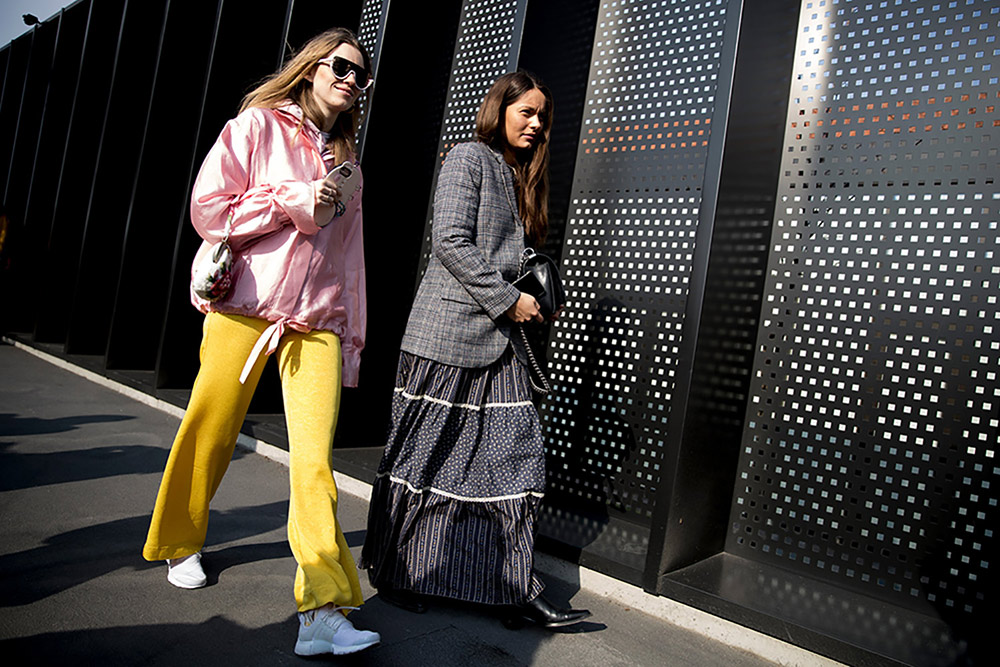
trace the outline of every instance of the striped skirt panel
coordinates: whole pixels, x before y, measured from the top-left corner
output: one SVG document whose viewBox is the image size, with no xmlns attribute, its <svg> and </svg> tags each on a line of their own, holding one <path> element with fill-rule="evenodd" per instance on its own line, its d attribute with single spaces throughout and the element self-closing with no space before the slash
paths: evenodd
<svg viewBox="0 0 1000 667">
<path fill-rule="evenodd" d="M 373 490 L 366 540 L 360 566 L 367 569 L 373 585 L 486 604 L 520 604 L 540 593 L 543 585 L 533 573 L 533 549 L 537 515 L 544 488 L 544 453 L 541 432 L 524 369 L 509 351 L 493 365 L 479 369 L 458 368 L 402 353 L 398 368 L 389 437 Z"/>
</svg>

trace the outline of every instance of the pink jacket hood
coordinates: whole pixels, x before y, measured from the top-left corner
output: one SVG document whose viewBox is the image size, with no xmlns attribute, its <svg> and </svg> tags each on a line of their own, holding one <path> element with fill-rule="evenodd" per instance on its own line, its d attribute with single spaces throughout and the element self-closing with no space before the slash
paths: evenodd
<svg viewBox="0 0 1000 667">
<path fill-rule="evenodd" d="M 286 327 L 305 332 L 314 329 L 330 330 L 339 336 L 342 345 L 344 386 L 356 386 L 366 330 L 366 293 L 362 227 L 361 189 L 346 204 L 346 212 L 321 229 L 314 221 L 315 198 L 311 182 L 323 177 L 333 165 L 333 155 L 325 148 L 323 135 L 308 118 L 303 123 L 301 108 L 290 103 L 278 109 L 250 108 L 228 122 L 206 157 L 193 187 L 190 219 L 204 241 L 195 258 L 195 265 L 224 235 L 228 214 L 233 214 L 230 242 L 234 254 L 232 287 L 227 295 L 215 303 L 206 301 L 191 292 L 192 304 L 204 313 L 212 311 L 262 318 L 273 324 L 261 337 L 248 363 L 250 368 L 263 348 L 272 353 Z"/>
</svg>

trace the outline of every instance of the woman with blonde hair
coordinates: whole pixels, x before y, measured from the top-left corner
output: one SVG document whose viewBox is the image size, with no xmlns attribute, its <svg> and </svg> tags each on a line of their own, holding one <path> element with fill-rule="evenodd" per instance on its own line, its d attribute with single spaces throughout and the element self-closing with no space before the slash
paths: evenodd
<svg viewBox="0 0 1000 667">
<path fill-rule="evenodd" d="M 361 564 L 384 600 L 414 612 L 425 612 L 428 596 L 492 605 L 550 629 L 576 623 L 589 616 L 589 611 L 557 608 L 543 597 L 543 585 L 532 567 L 536 520 L 545 484 L 543 440 L 537 411 L 531 399 L 524 352 L 510 335 L 515 324 L 542 319 L 536 299 L 514 286 L 526 240 L 540 246 L 547 232 L 548 142 L 552 120 L 552 97 L 544 83 L 522 70 L 499 77 L 484 98 L 476 120 L 476 139 L 453 147 L 442 165 L 434 198 L 431 259 L 417 291 L 401 346 L 388 440 L 373 487 Z"/>
<path fill-rule="evenodd" d="M 233 254 L 231 287 L 222 295 L 192 288 L 192 304 L 205 314 L 200 369 L 166 465 L 143 553 L 147 560 L 167 560 L 169 582 L 181 588 L 198 588 L 207 584 L 201 561 L 210 503 L 230 462 L 235 441 L 268 356 L 276 350 L 288 429 L 290 493 L 287 536 L 297 564 L 294 589 L 300 624 L 295 653 L 302 655 L 353 653 L 379 642 L 379 634 L 355 629 L 345 614 L 363 602 L 357 569 L 336 518 L 337 492 L 331 468 L 332 445 L 342 386 L 356 386 L 366 327 L 365 272 L 363 257 L 361 191 L 348 192 L 328 173 L 343 162 L 360 176 L 355 150 L 360 95 L 373 83 L 369 56 L 352 31 L 337 28 L 314 37 L 278 71 L 245 97 L 239 115 L 228 122 L 204 161 L 193 188 L 190 218 L 204 241 L 196 257 L 195 267 L 216 242 L 227 239 Z"/>
</svg>

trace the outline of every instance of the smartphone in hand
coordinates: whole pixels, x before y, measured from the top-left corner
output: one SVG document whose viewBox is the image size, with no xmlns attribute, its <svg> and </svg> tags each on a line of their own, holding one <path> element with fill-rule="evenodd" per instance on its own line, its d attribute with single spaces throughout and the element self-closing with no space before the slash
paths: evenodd
<svg viewBox="0 0 1000 667">
<path fill-rule="evenodd" d="M 360 173 L 359 169 L 349 162 L 345 162 L 333 168 L 325 178 L 337 184 L 340 190 L 340 201 L 346 202 L 353 198 L 354 195 L 360 187 Z"/>
</svg>

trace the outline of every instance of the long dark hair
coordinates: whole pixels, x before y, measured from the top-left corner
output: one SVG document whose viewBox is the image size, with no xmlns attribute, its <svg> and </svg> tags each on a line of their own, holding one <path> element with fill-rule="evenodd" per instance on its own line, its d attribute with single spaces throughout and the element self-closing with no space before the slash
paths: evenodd
<svg viewBox="0 0 1000 667">
<path fill-rule="evenodd" d="M 349 44 L 361 53 L 365 68 L 371 71 L 371 60 L 366 50 L 352 31 L 345 28 L 334 28 L 312 38 L 297 52 L 291 56 L 280 70 L 264 79 L 258 86 L 244 97 L 240 111 L 253 107 L 277 108 L 290 99 L 302 109 L 304 114 L 318 126 L 322 126 L 322 116 L 311 94 L 312 82 L 305 77 L 317 66 L 317 62 L 343 43 Z M 329 146 L 339 163 L 353 157 L 356 152 L 355 139 L 365 97 L 362 93 L 349 112 L 340 113 L 330 133 Z"/>
<path fill-rule="evenodd" d="M 508 148 L 504 121 L 507 108 L 524 94 L 536 88 L 545 96 L 546 105 L 542 115 L 543 124 L 541 135 L 525 161 L 518 160 L 514 167 L 517 178 L 517 193 L 519 212 L 528 236 L 539 246 L 543 243 L 548 231 L 548 203 L 549 181 L 548 169 L 549 157 L 549 139 L 552 122 L 553 104 L 551 92 L 536 76 L 522 70 L 502 75 L 493 85 L 483 100 L 476 119 L 477 140 L 503 152 Z"/>
</svg>

